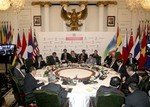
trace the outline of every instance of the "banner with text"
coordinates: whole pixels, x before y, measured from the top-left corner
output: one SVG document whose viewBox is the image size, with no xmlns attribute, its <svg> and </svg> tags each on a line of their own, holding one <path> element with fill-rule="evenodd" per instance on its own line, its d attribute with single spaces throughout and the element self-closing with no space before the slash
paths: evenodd
<svg viewBox="0 0 150 107">
<path fill-rule="evenodd" d="M 87 54 L 89 55 L 93 53 L 95 51 L 93 50 L 98 50 L 98 54 L 103 57 L 103 53 L 105 50 L 107 46 L 110 42 L 114 36 L 115 34 L 115 32 L 39 32 L 38 35 L 38 40 L 40 52 L 43 56 L 44 60 L 45 59 L 47 55 L 48 56 L 52 54 L 52 52 L 56 52 L 58 57 L 60 58 L 62 53 L 63 53 L 63 49 L 67 49 L 67 52 L 70 53 L 72 49 L 73 50 L 78 54 L 80 54 L 82 51 L 82 49 L 85 49 Z"/>
</svg>

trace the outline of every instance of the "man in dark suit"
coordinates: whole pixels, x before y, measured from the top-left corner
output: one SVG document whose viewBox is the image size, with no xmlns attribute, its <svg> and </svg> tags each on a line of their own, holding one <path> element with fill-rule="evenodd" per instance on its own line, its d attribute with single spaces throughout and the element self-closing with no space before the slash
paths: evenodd
<svg viewBox="0 0 150 107">
<path fill-rule="evenodd" d="M 110 51 L 107 57 L 106 55 L 106 58 L 104 60 L 104 66 L 109 65 L 110 65 L 110 64 L 112 61 L 112 55 Z"/>
<path fill-rule="evenodd" d="M 47 62 L 49 66 L 50 65 L 55 65 L 60 63 L 59 58 L 57 56 L 56 52 L 53 52 L 51 56 L 49 56 L 47 60 L 49 61 Z"/>
<path fill-rule="evenodd" d="M 122 90 L 123 90 L 125 94 L 129 94 L 128 87 L 128 85 L 132 82 L 134 82 L 138 84 L 139 82 L 139 75 L 138 74 L 134 72 L 134 70 L 133 65 L 132 67 L 131 65 L 127 67 L 127 72 L 129 76 L 128 78 L 124 78 L 122 79 L 123 83 L 122 86 Z"/>
<path fill-rule="evenodd" d="M 78 61 L 78 56 L 75 52 L 75 51 L 72 50 L 71 53 L 71 62 L 73 63 L 77 63 Z"/>
<path fill-rule="evenodd" d="M 134 57 L 133 59 L 132 53 L 130 53 L 126 62 L 127 67 L 129 65 L 138 66 L 138 62 Z"/>
<path fill-rule="evenodd" d="M 39 88 L 44 85 L 44 83 L 39 81 L 40 80 L 36 80 L 34 77 L 36 73 L 36 68 L 32 66 L 31 66 L 29 70 L 29 73 L 25 76 L 24 83 L 24 87 L 23 88 L 25 93 L 32 93 L 32 91 L 37 90 L 35 89 Z M 26 97 L 31 97 L 34 95 L 32 94 L 28 94 L 30 95 Z"/>
<path fill-rule="evenodd" d="M 124 95 L 119 89 L 119 87 L 121 83 L 121 79 L 119 77 L 115 76 L 116 77 L 112 77 L 110 81 L 110 86 L 109 87 L 105 86 L 100 86 L 100 87 L 97 91 L 96 97 L 97 97 L 98 93 L 104 93 L 111 92 L 120 94 Z M 92 97 L 91 100 L 94 102 L 95 106 L 97 101 L 95 100 L 97 99 Z"/>
<path fill-rule="evenodd" d="M 61 103 L 62 104 L 64 104 L 65 100 L 66 102 L 67 96 L 67 91 L 65 91 L 65 89 L 60 86 L 62 85 L 55 84 L 56 80 L 55 82 L 55 78 L 53 78 L 55 76 L 51 76 L 50 75 L 51 79 L 48 80 L 52 80 L 48 82 L 51 82 L 47 85 L 44 85 L 44 83 L 39 81 L 40 80 L 36 80 L 34 77 L 36 73 L 36 71 L 35 67 L 31 66 L 30 69 L 30 73 L 26 75 L 25 79 L 24 80 L 24 92 L 27 93 L 32 93 L 32 91 L 37 89 L 38 88 L 42 90 L 48 90 L 53 91 L 57 93 L 58 93 Z M 29 97 L 33 96 L 33 94 L 30 94 Z"/>
<path fill-rule="evenodd" d="M 124 65 L 122 60 L 118 60 L 117 63 L 118 67 L 117 72 L 120 73 L 121 79 L 124 78 L 126 78 L 130 75 L 128 75 L 126 70 L 126 66 Z"/>
<path fill-rule="evenodd" d="M 148 97 L 148 95 L 144 92 L 139 90 L 138 87 L 137 83 L 133 82 L 131 82 L 128 87 L 128 88 L 131 93 L 131 94 L 126 97 L 125 100 L 125 107 L 150 107 L 150 103 Z"/>
<path fill-rule="evenodd" d="M 119 77 L 115 76 L 116 77 L 112 77 L 110 81 L 110 86 L 108 87 L 104 86 L 100 86 L 100 87 L 97 91 L 97 93 L 102 92 L 102 93 L 106 92 L 110 92 L 123 93 L 118 89 L 121 83 L 121 79 Z"/>
<path fill-rule="evenodd" d="M 37 60 L 34 65 L 35 65 L 36 69 L 41 69 L 46 66 L 46 64 L 44 60 L 43 61 L 41 56 L 39 56 Z"/>
<path fill-rule="evenodd" d="M 22 87 L 24 83 L 25 73 L 20 70 L 21 66 L 21 63 L 18 61 L 16 61 L 14 67 L 15 65 L 15 67 L 12 74 L 14 75 L 19 82 Z"/>
<path fill-rule="evenodd" d="M 26 69 L 25 66 L 25 61 L 21 54 L 22 53 L 19 53 L 17 58 L 16 61 L 20 62 L 21 66 L 20 70 L 21 69 Z"/>
<path fill-rule="evenodd" d="M 53 75 L 51 79 L 48 80 L 50 80 L 48 85 L 43 86 L 41 89 L 44 90 L 48 90 L 53 91 L 57 93 L 59 97 L 60 102 L 61 100 L 61 105 L 62 105 L 66 102 L 67 98 L 67 93 L 68 93 L 65 89 L 60 86 L 62 85 L 56 84 L 55 85 L 56 80 L 57 79 L 53 78 Z"/>
<path fill-rule="evenodd" d="M 126 84 L 127 82 L 128 86 L 130 82 L 134 82 L 138 84 L 139 82 L 139 75 L 138 74 L 134 72 L 134 70 L 133 66 L 128 66 L 127 68 L 127 72 L 129 76 L 125 81 Z"/>
<path fill-rule="evenodd" d="M 94 50 L 94 54 L 93 52 L 92 57 L 96 59 L 96 61 L 97 65 L 101 65 L 101 56 L 98 55 L 98 51 L 96 50 Z"/>
<path fill-rule="evenodd" d="M 86 62 L 87 58 L 88 60 L 88 55 L 84 52 L 87 52 L 83 49 L 81 54 L 79 56 L 79 62 Z"/>
<path fill-rule="evenodd" d="M 109 66 L 108 64 L 108 67 L 113 69 L 113 70 L 117 71 L 118 69 L 117 61 L 115 57 L 112 57 L 112 61 L 111 62 Z"/>
<path fill-rule="evenodd" d="M 40 53 L 40 51 L 37 51 L 35 58 L 35 59 L 37 62 L 39 55 L 42 59 L 43 61 L 43 57 Z"/>
<path fill-rule="evenodd" d="M 71 56 L 67 51 L 67 49 L 64 49 L 62 54 L 61 55 L 61 59 L 62 63 L 69 63 L 67 62 L 71 61 Z"/>
</svg>

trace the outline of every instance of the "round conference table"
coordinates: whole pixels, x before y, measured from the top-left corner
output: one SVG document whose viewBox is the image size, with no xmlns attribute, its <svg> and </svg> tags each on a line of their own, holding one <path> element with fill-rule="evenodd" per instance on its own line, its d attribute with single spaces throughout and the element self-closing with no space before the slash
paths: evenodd
<svg viewBox="0 0 150 107">
<path fill-rule="evenodd" d="M 101 80 L 98 78 L 94 80 L 94 77 L 96 77 L 100 74 L 101 77 L 102 73 L 103 72 L 100 72 L 91 68 L 83 67 L 77 66 L 79 67 L 67 67 L 59 68 L 53 71 L 53 74 L 60 78 L 58 82 L 55 83 L 57 84 L 61 84 L 61 86 L 67 89 L 72 89 L 72 91 L 67 93 L 69 94 L 67 96 L 69 99 L 69 107 L 89 107 L 90 101 L 90 97 L 96 97 L 96 93 L 98 89 L 101 85 L 109 86 L 109 84 L 111 77 L 118 76 L 120 75 L 111 69 L 100 66 L 98 66 L 99 70 L 103 69 L 104 73 L 103 74 L 108 76 L 103 80 Z M 37 70 L 37 72 L 35 78 L 41 80 L 45 80 L 47 84 L 48 82 L 48 77 L 45 77 L 44 74 L 46 70 L 51 68 L 49 66 L 48 68 L 42 69 Z M 66 79 L 66 80 L 70 79 L 74 81 L 77 84 L 73 85 L 69 85 L 71 84 L 65 85 L 61 83 L 63 83 L 62 79 Z M 86 84 L 83 82 L 80 81 L 85 81 L 89 80 L 92 80 L 94 81 L 89 84 Z"/>
</svg>

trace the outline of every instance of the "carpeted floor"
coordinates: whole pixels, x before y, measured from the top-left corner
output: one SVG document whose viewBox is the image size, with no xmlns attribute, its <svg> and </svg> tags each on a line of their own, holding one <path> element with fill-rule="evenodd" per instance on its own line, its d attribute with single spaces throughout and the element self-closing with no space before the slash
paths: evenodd
<svg viewBox="0 0 150 107">
<path fill-rule="evenodd" d="M 5 92 L 4 99 L 5 101 L 2 107 L 12 107 L 14 105 L 15 101 L 14 96 L 12 92 L 12 89 L 10 89 L 6 94 Z"/>
<path fill-rule="evenodd" d="M 0 90 L 2 96 L 3 96 L 5 101 L 4 102 L 3 106 L 1 107 L 14 107 L 15 101 L 15 100 L 14 96 L 12 92 L 12 88 L 6 88 L 5 87 L 1 88 L 1 92 Z M 6 72 L 5 65 L 6 64 L 0 64 L 0 73 L 5 73 Z M 9 65 L 8 66 L 9 68 Z M 17 107 L 17 106 L 16 105 L 16 107 Z"/>
</svg>

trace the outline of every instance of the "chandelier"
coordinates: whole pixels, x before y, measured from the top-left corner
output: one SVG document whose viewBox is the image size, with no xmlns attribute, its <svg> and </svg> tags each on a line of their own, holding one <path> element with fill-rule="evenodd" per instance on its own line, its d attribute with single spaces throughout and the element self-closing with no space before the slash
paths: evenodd
<svg viewBox="0 0 150 107">
<path fill-rule="evenodd" d="M 133 10 L 141 8 L 148 10 L 150 10 L 150 0 L 126 0 L 127 7 L 132 11 Z"/>
<path fill-rule="evenodd" d="M 0 10 L 2 11 L 6 10 L 10 8 L 14 10 L 14 12 L 18 12 L 16 13 L 20 12 L 20 10 L 24 8 L 25 2 L 25 0 L 0 0 Z"/>
</svg>

